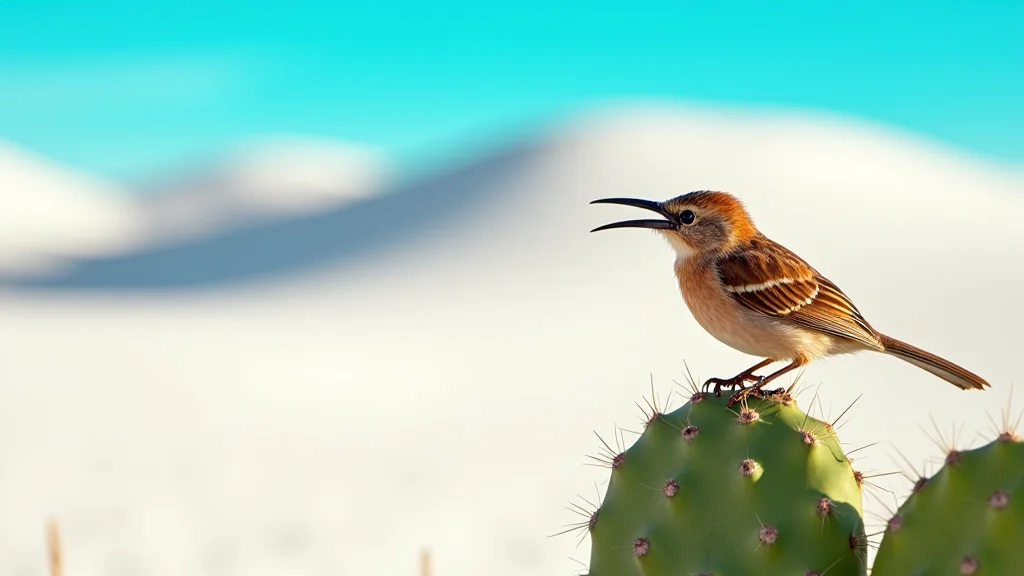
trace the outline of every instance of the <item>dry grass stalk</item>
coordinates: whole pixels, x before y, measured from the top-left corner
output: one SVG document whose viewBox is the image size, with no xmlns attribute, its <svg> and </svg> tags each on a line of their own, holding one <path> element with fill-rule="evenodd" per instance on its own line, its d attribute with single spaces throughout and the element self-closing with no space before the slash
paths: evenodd
<svg viewBox="0 0 1024 576">
<path fill-rule="evenodd" d="M 49 570 L 50 576 L 63 576 L 62 549 L 59 526 L 56 520 L 49 520 L 47 527 L 47 534 L 49 557 Z"/>
<path fill-rule="evenodd" d="M 421 576 L 431 576 L 431 556 L 429 550 L 422 550 L 420 556 L 420 572 Z"/>
</svg>

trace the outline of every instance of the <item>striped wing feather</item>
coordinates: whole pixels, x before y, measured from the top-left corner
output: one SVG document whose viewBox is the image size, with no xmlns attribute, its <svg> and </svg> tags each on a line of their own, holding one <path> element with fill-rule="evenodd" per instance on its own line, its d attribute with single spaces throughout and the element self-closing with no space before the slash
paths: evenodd
<svg viewBox="0 0 1024 576">
<path fill-rule="evenodd" d="M 771 317 L 783 317 L 809 328 L 857 341 L 872 348 L 883 350 L 879 334 L 870 326 L 847 296 L 833 283 L 822 276 L 794 253 L 765 237 L 754 238 L 751 245 L 719 260 L 718 267 L 719 276 L 726 290 L 737 300 L 749 309 Z"/>
</svg>

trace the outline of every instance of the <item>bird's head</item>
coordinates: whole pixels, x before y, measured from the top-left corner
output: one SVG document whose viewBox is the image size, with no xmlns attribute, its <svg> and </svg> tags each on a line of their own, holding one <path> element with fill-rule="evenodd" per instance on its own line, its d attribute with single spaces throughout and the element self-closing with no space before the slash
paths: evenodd
<svg viewBox="0 0 1024 576">
<path fill-rule="evenodd" d="M 664 218 L 621 221 L 596 228 L 591 232 L 603 230 L 628 227 L 653 229 L 665 236 L 680 258 L 684 258 L 694 254 L 706 254 L 726 251 L 757 234 L 752 220 L 741 202 L 731 194 L 717 191 L 695 191 L 661 202 L 627 198 L 611 198 L 596 200 L 590 203 L 620 204 L 646 209 L 657 213 Z"/>
</svg>

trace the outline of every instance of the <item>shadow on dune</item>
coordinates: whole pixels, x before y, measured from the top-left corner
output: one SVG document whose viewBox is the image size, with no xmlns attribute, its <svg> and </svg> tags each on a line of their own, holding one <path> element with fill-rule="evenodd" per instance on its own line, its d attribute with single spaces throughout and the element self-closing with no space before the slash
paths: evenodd
<svg viewBox="0 0 1024 576">
<path fill-rule="evenodd" d="M 32 277 L 0 278 L 0 287 L 18 290 L 174 290 L 213 287 L 311 270 L 324 266 L 336 266 L 411 241 L 432 229 L 443 228 L 457 222 L 467 213 L 488 204 L 488 196 L 501 188 L 490 185 L 513 171 L 535 148 L 523 144 L 468 164 L 464 168 L 421 179 L 369 199 L 315 214 L 271 220 L 216 234 L 165 245 L 144 247 L 137 252 L 77 261 L 58 273 Z"/>
</svg>

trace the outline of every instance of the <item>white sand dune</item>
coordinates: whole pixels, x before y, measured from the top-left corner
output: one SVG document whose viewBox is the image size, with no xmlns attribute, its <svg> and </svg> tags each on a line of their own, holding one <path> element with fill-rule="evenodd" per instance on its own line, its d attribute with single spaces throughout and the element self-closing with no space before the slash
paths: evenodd
<svg viewBox="0 0 1024 576">
<path fill-rule="evenodd" d="M 146 218 L 145 225 L 149 239 L 163 243 L 179 241 L 185 238 L 219 233 L 226 229 L 284 216 L 314 212 L 364 198 L 380 191 L 389 177 L 383 154 L 368 147 L 308 138 L 286 137 L 265 137 L 232 151 L 226 156 L 201 169 L 189 170 L 147 185 L 142 202 Z"/>
<path fill-rule="evenodd" d="M 732 374 L 754 361 L 707 337 L 690 317 L 675 288 L 668 245 L 650 233 L 632 230 L 587 234 L 596 225 L 635 214 L 625 207 L 587 206 L 592 199 L 615 194 L 665 198 L 693 189 L 720 188 L 743 196 L 763 231 L 797 251 L 846 290 L 876 327 L 966 365 L 994 382 L 992 391 L 967 394 L 897 360 L 876 355 L 844 357 L 812 365 L 803 376 L 833 418 L 862 393 L 839 433 L 848 447 L 883 442 L 857 454 L 867 472 L 899 469 L 895 448 L 919 463 L 942 456 L 920 427 L 963 425 L 965 441 L 988 428 L 1017 382 L 1017 330 L 1024 320 L 1014 289 L 1024 281 L 1024 233 L 1017 222 L 1024 204 L 1024 176 L 913 139 L 834 120 L 728 114 L 705 115 L 669 108 L 646 108 L 589 117 L 558 130 L 550 137 L 480 165 L 460 167 L 401 192 L 400 200 L 355 202 L 365 239 L 355 257 L 323 261 L 304 271 L 196 291 L 12 292 L 2 296 L 0 387 L 0 572 L 30 576 L 43 574 L 42 522 L 52 514 L 64 522 L 68 575 L 413 575 L 420 546 L 433 548 L 436 575 L 567 575 L 583 571 L 589 548 L 570 537 L 545 537 L 576 518 L 563 507 L 578 494 L 592 498 L 606 471 L 584 466 L 585 455 L 598 453 L 594 429 L 611 440 L 615 425 L 639 429 L 637 402 L 651 387 L 664 396 L 682 379 L 684 360 L 699 378 Z M 348 229 L 324 227 L 307 244 L 329 243 Z M 882 505 L 869 498 L 869 514 L 884 514 Z M 897 478 L 878 481 L 905 491 Z"/>
<path fill-rule="evenodd" d="M 133 241 L 138 231 L 138 215 L 129 201 L 118 193 L 116 186 L 57 164 L 15 145 L 0 141 L 0 215 L 0 273 L 44 272 L 60 265 L 63 258 L 96 256 L 109 253 Z"/>
</svg>

